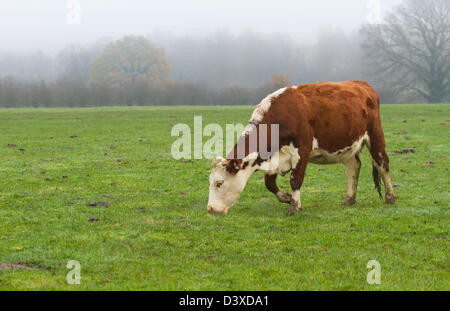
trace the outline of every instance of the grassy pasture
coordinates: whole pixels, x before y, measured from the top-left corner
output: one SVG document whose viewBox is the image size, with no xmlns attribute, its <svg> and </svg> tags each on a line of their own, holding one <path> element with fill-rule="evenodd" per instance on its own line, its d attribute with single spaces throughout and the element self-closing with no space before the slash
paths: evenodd
<svg viewBox="0 0 450 311">
<path fill-rule="evenodd" d="M 285 217 L 286 205 L 282 205 L 264 188 L 263 173 L 254 174 L 239 202 L 226 217 L 206 213 L 210 160 L 178 161 L 172 159 L 170 152 L 174 138 L 170 136 L 172 126 L 178 123 L 193 124 L 193 116 L 203 116 L 203 124 L 246 123 L 254 107 L 171 107 L 68 109 L 0 109 L 0 290 L 450 290 L 449 249 L 449 223 L 450 199 L 449 171 L 450 105 L 382 105 L 382 118 L 389 152 L 414 147 L 415 153 L 392 155 L 391 162 L 393 181 L 397 186 L 398 203 L 394 206 L 386 206 L 379 200 L 371 179 L 371 164 L 368 152 L 364 150 L 357 205 L 350 207 L 340 206 L 346 192 L 346 179 L 343 166 L 309 166 L 302 194 L 303 212 L 293 217 Z M 367 262 L 374 258 L 381 263 L 381 285 L 370 285 L 366 282 Z M 68 260 L 78 260 L 81 265 L 81 285 L 69 285 L 66 281 Z M 282 189 L 289 190 L 288 177 L 278 179 Z M 87 202 L 108 202 L 108 206 L 88 206 Z"/>
</svg>

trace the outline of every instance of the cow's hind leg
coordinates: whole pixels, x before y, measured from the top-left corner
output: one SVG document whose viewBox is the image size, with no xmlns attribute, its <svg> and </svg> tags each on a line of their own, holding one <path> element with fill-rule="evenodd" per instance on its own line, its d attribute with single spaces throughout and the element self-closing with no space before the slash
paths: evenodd
<svg viewBox="0 0 450 311">
<path fill-rule="evenodd" d="M 385 141 L 383 132 L 380 126 L 369 131 L 369 137 L 370 141 L 368 144 L 373 161 L 373 177 L 375 185 L 381 197 L 380 175 L 385 186 L 385 202 L 388 204 L 395 204 L 396 200 L 396 195 L 395 195 L 390 173 L 389 158 L 386 152 L 385 147 Z"/>
<path fill-rule="evenodd" d="M 389 162 L 382 162 L 381 164 L 375 160 L 373 160 L 373 164 L 374 168 L 373 173 L 374 181 L 375 183 L 377 188 L 379 188 L 379 180 L 377 181 L 378 176 L 381 175 L 381 177 L 385 186 L 385 202 L 388 204 L 395 204 L 396 200 L 396 195 L 395 195 L 393 186 L 389 169 Z"/>
<path fill-rule="evenodd" d="M 265 184 L 268 190 L 274 194 L 281 203 L 285 203 L 289 204 L 291 202 L 292 196 L 287 192 L 281 191 L 277 185 L 276 181 L 277 177 L 277 175 L 265 175 Z"/>
<path fill-rule="evenodd" d="M 350 158 L 343 163 L 346 171 L 348 188 L 347 189 L 347 196 L 345 200 L 342 204 L 349 206 L 356 204 L 356 196 L 359 177 L 361 165 L 360 157 L 356 155 Z"/>
</svg>

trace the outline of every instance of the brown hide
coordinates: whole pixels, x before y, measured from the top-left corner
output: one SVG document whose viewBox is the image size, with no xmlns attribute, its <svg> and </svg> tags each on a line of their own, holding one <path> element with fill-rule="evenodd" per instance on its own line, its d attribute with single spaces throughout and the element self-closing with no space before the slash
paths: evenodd
<svg viewBox="0 0 450 311">
<path fill-rule="evenodd" d="M 267 124 L 269 129 L 267 140 L 270 145 L 270 124 L 279 124 L 280 138 L 280 147 L 293 143 L 295 147 L 299 149 L 300 156 L 308 158 L 312 148 L 313 137 L 318 140 L 320 148 L 331 153 L 336 152 L 350 146 L 367 132 L 370 139 L 370 151 L 377 164 L 389 171 L 389 160 L 385 152 L 385 144 L 379 112 L 379 98 L 376 92 L 366 81 L 347 81 L 345 82 L 323 82 L 287 88 L 281 95 L 272 99 L 270 108 L 265 114 L 263 120 L 256 125 L 259 132 L 259 124 Z M 235 173 L 242 168 L 242 160 L 236 157 L 237 144 L 229 155 L 230 162 L 227 168 L 229 172 Z M 240 139 L 239 143 L 245 143 L 246 147 L 245 155 L 259 150 L 259 142 L 257 146 L 258 150 L 249 150 L 248 135 Z M 257 164 L 264 162 L 259 157 Z M 279 150 L 271 150 L 272 154 Z"/>
</svg>

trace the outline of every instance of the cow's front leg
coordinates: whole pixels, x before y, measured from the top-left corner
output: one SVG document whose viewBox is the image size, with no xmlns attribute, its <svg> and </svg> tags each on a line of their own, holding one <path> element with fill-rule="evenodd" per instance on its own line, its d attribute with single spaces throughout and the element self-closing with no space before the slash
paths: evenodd
<svg viewBox="0 0 450 311">
<path fill-rule="evenodd" d="M 304 178 L 308 161 L 308 155 L 302 157 L 296 167 L 292 173 L 290 182 L 292 190 L 292 198 L 289 209 L 288 208 L 287 214 L 289 217 L 299 212 L 301 209 L 300 190 L 303 183 Z"/>
<path fill-rule="evenodd" d="M 281 191 L 277 185 L 276 181 L 277 177 L 277 175 L 265 175 L 265 184 L 268 190 L 274 194 L 281 203 L 285 203 L 289 204 L 291 202 L 292 196 L 287 192 Z"/>
</svg>

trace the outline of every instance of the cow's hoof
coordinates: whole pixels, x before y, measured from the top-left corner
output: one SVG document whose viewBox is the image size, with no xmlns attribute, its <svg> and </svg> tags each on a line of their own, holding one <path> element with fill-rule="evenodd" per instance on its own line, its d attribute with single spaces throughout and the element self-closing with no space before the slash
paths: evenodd
<svg viewBox="0 0 450 311">
<path fill-rule="evenodd" d="M 291 194 L 287 192 L 285 192 L 281 191 L 277 193 L 277 197 L 280 202 L 283 203 L 289 204 L 291 202 L 292 198 Z"/>
<path fill-rule="evenodd" d="M 298 213 L 300 210 L 294 210 L 288 209 L 287 213 L 286 211 L 286 216 L 290 216 L 289 217 L 294 215 Z"/>
<path fill-rule="evenodd" d="M 356 198 L 354 197 L 347 197 L 344 202 L 341 203 L 341 205 L 346 206 L 351 206 L 356 204 Z"/>
<path fill-rule="evenodd" d="M 301 207 L 298 207 L 297 204 L 292 204 L 291 202 L 291 205 L 288 210 L 286 214 L 288 216 L 292 216 L 296 214 L 301 211 Z"/>
<path fill-rule="evenodd" d="M 394 205 L 396 202 L 396 197 L 394 196 L 386 196 L 385 203 L 387 204 Z"/>
</svg>

